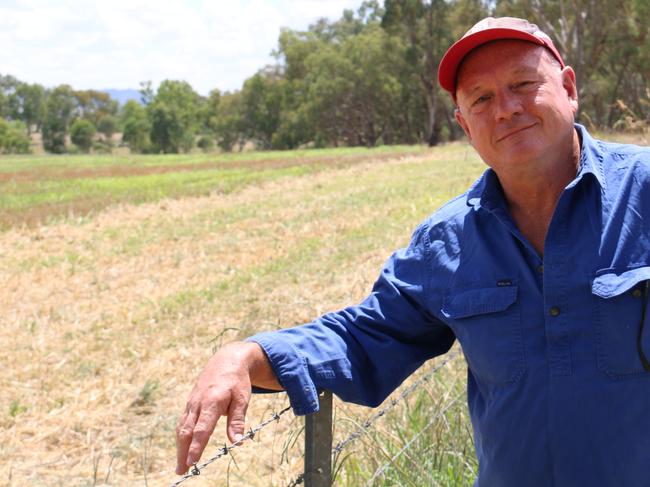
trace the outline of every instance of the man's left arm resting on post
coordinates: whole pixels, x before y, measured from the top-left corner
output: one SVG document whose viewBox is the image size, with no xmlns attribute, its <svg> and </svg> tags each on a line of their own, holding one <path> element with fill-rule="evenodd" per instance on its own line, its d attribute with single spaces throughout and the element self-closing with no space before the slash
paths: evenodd
<svg viewBox="0 0 650 487">
<path fill-rule="evenodd" d="M 308 324 L 293 328 L 255 335 L 247 340 L 258 343 L 264 350 L 278 381 L 288 394 L 295 414 L 308 414 L 318 410 L 317 390 L 328 389 L 345 401 L 372 406 L 380 404 L 397 386 L 426 360 L 446 352 L 453 345 L 454 337 L 452 331 L 428 312 L 428 288 L 431 270 L 427 255 L 426 241 L 427 224 L 417 229 L 409 246 L 394 253 L 385 264 L 369 296 L 360 304 L 327 314 Z"/>
</svg>

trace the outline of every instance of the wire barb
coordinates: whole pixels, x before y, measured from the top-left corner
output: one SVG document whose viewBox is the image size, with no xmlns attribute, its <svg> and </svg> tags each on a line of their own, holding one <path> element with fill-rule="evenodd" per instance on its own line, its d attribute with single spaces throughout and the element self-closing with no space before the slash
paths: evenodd
<svg viewBox="0 0 650 487">
<path fill-rule="evenodd" d="M 176 487 L 188 479 L 195 476 L 200 475 L 202 470 L 215 461 L 224 456 L 229 454 L 231 450 L 240 446 L 248 439 L 253 439 L 257 432 L 270 424 L 279 420 L 282 415 L 292 408 L 289 406 L 280 411 L 273 414 L 271 418 L 261 423 L 252 429 L 238 441 L 229 446 L 226 444 L 221 448 L 220 448 L 218 453 L 200 465 L 195 463 L 189 473 L 186 474 L 170 485 L 170 487 Z"/>
<path fill-rule="evenodd" d="M 305 475 L 305 473 L 301 473 L 300 475 L 289 484 L 288 483 L 287 487 L 295 487 L 303 483 Z"/>
</svg>

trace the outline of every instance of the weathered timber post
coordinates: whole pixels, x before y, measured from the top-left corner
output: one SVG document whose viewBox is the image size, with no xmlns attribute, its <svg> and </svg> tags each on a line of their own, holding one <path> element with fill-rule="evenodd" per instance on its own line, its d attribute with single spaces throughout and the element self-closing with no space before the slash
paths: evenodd
<svg viewBox="0 0 650 487">
<path fill-rule="evenodd" d="M 324 391 L 319 395 L 320 407 L 318 412 L 305 417 L 305 460 L 304 471 L 305 487 L 330 487 L 332 481 L 331 477 L 332 473 L 331 462 L 332 436 L 332 393 L 328 391 Z"/>
</svg>

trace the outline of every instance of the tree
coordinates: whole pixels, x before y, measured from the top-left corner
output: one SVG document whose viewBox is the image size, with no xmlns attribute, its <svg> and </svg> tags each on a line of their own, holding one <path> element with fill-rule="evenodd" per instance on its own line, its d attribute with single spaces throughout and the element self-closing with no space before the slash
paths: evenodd
<svg viewBox="0 0 650 487">
<path fill-rule="evenodd" d="M 315 54 L 328 44 L 313 31 L 302 32 L 283 29 L 279 38 L 277 51 L 274 53 L 278 61 L 278 68 L 284 79 L 284 99 L 277 129 L 272 138 L 272 144 L 274 148 L 287 149 L 294 148 L 314 140 L 315 136 L 315 124 L 309 117 L 307 76 L 310 72 L 306 62 L 310 55 Z"/>
<path fill-rule="evenodd" d="M 118 110 L 118 103 L 110 98 L 110 95 L 104 92 L 93 90 L 81 90 L 73 92 L 77 102 L 76 112 L 77 116 L 85 119 L 91 122 L 96 127 L 98 127 L 101 119 L 110 116 L 114 116 Z"/>
<path fill-rule="evenodd" d="M 177 153 L 181 151 L 188 152 L 194 145 L 194 137 L 199 127 L 199 115 L 200 97 L 186 81 L 178 81 L 166 80 L 161 83 L 155 96 L 146 109 L 151 125 L 150 139 L 155 152 L 172 153 Z"/>
<path fill-rule="evenodd" d="M 4 118 L 6 116 L 7 110 L 7 97 L 4 92 L 0 90 L 0 118 Z"/>
<path fill-rule="evenodd" d="M 139 91 L 140 95 L 140 100 L 143 105 L 148 105 L 152 102 L 155 95 L 154 91 L 152 87 L 152 81 L 144 81 L 140 83 L 140 87 Z"/>
<path fill-rule="evenodd" d="M 71 141 L 84 152 L 89 153 L 92 146 L 93 140 L 96 133 L 96 128 L 90 121 L 83 119 L 78 119 L 70 126 L 70 131 Z"/>
<path fill-rule="evenodd" d="M 202 99 L 199 110 L 198 115 L 202 131 L 214 133 L 215 131 L 215 123 L 219 112 L 222 94 L 219 89 L 213 89 L 206 99 Z"/>
<path fill-rule="evenodd" d="M 444 104 L 447 96 L 442 97 L 435 78 L 438 67 L 438 63 L 445 51 L 452 41 L 449 19 L 450 5 L 446 0 L 385 0 L 385 12 L 381 25 L 392 35 L 401 36 L 408 44 L 407 56 L 410 63 L 415 69 L 425 97 L 428 113 L 427 141 L 429 145 L 436 145 L 440 140 L 440 126 L 437 122 L 440 118 L 439 110 L 441 106 L 448 113 L 448 109 Z M 446 113 L 444 119 L 451 120 L 450 116 Z M 454 130 L 454 125 L 449 124 L 450 131 Z"/>
<path fill-rule="evenodd" d="M 144 107 L 134 100 L 129 100 L 124 104 L 120 117 L 120 121 L 122 128 L 122 141 L 128 145 L 131 151 L 136 153 L 147 152 L 150 148 L 150 142 L 149 135 L 151 127 Z"/>
<path fill-rule="evenodd" d="M 40 131 L 45 111 L 45 89 L 40 84 L 31 84 L 20 82 L 17 87 L 15 93 L 15 102 L 13 105 L 13 112 L 10 116 L 16 120 L 20 120 L 25 123 L 27 134 L 31 134 L 31 129 L 35 126 L 37 132 Z"/>
<path fill-rule="evenodd" d="M 254 141 L 260 149 L 268 149 L 272 147 L 272 139 L 279 126 L 281 112 L 283 107 L 284 79 L 276 68 L 269 67 L 246 80 L 241 91 L 241 104 L 240 109 L 241 123 L 240 128 L 243 132 L 242 136 L 246 139 Z"/>
<path fill-rule="evenodd" d="M 97 126 L 97 130 L 104 136 L 105 141 L 109 146 L 112 145 L 112 138 L 117 129 L 117 125 L 118 123 L 116 117 L 112 115 L 106 115 L 100 118 Z"/>
<path fill-rule="evenodd" d="M 42 131 L 43 133 L 43 142 L 45 150 L 54 153 L 64 153 L 66 148 L 66 136 L 68 132 L 69 125 L 73 117 L 76 104 L 73 89 L 68 85 L 61 85 L 48 94 L 46 106 L 46 113 Z"/>
<path fill-rule="evenodd" d="M 17 110 L 17 105 L 18 101 L 16 95 L 16 91 L 20 83 L 18 79 L 10 75 L 0 75 L 0 92 L 3 95 L 0 100 L 2 104 L 0 107 L 0 116 L 7 118 L 15 118 L 14 115 Z"/>
<path fill-rule="evenodd" d="M 402 57 L 403 51 L 398 41 L 389 37 L 379 26 L 365 28 L 364 33 L 346 38 L 339 46 L 331 45 L 308 57 L 309 74 L 306 78 L 310 119 L 314 121 L 318 140 L 330 145 L 340 144 L 373 146 L 386 136 L 392 137 L 398 130 L 395 123 L 397 114 L 402 110 L 402 95 L 399 76 L 403 63 Z"/>
<path fill-rule="evenodd" d="M 232 150 L 237 145 L 240 151 L 242 150 L 246 140 L 244 134 L 244 130 L 242 126 L 242 97 L 241 92 L 236 92 L 232 93 L 224 93 L 221 97 L 220 104 L 217 116 L 213 119 L 213 124 L 218 144 L 221 149 L 228 152 Z"/>
<path fill-rule="evenodd" d="M 322 20 L 311 26 L 307 32 L 282 30 L 276 55 L 280 63 L 280 69 L 276 69 L 276 85 L 281 86 L 281 111 L 274 119 L 276 128 L 272 140 L 272 147 L 289 148 L 312 141 L 319 145 L 372 145 L 385 140 L 393 141 L 404 134 L 403 121 L 410 116 L 404 113 L 405 103 L 410 109 L 413 99 L 411 86 L 402 88 L 402 75 L 406 65 L 404 58 L 404 46 L 398 38 L 390 36 L 379 27 L 383 11 L 375 0 L 363 3 L 357 12 L 345 11 L 341 19 L 334 22 Z"/>
</svg>

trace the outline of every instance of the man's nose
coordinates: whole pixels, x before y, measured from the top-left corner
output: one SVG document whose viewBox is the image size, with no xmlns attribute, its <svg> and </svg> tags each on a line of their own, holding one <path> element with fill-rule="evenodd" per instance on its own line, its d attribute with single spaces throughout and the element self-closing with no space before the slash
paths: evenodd
<svg viewBox="0 0 650 487">
<path fill-rule="evenodd" d="M 497 94 L 495 106 L 495 118 L 498 120 L 511 118 L 522 113 L 523 107 L 520 98 L 507 90 L 503 90 Z"/>
</svg>

